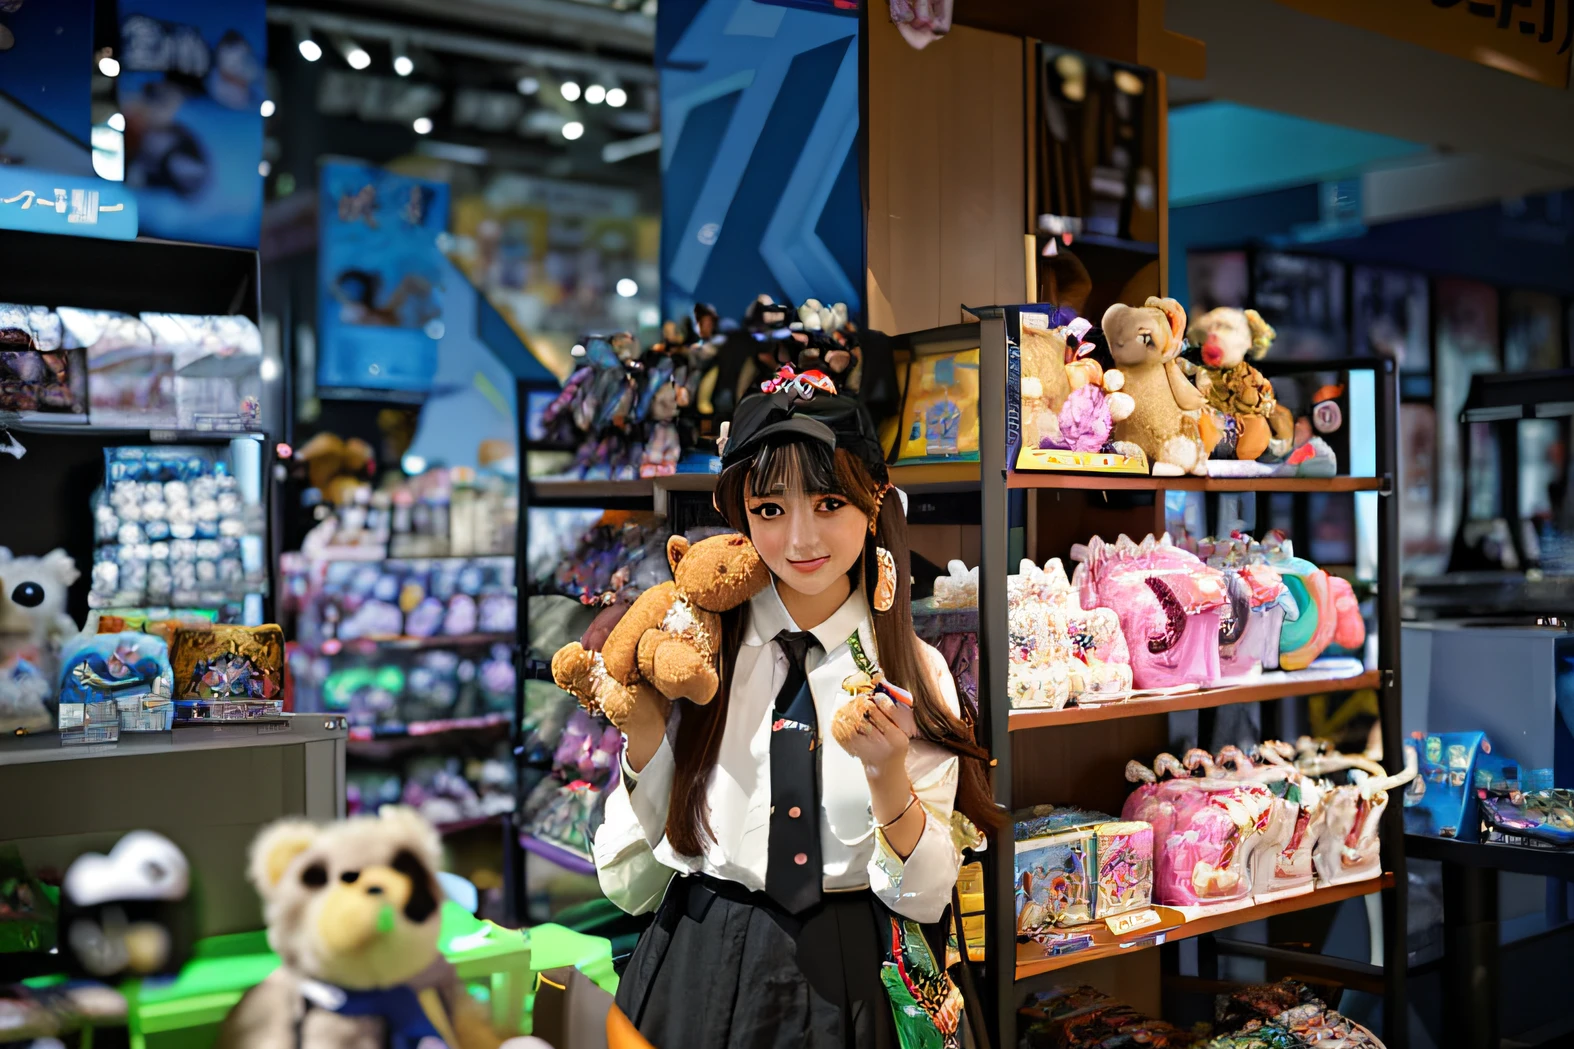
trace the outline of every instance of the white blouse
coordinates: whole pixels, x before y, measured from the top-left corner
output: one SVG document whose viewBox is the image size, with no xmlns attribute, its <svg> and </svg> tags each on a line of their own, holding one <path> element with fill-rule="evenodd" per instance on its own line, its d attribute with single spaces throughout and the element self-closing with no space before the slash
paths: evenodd
<svg viewBox="0 0 1574 1049">
<path fill-rule="evenodd" d="M 772 585 L 753 598 L 735 668 L 719 757 L 706 790 L 712 838 L 704 838 L 703 856 L 679 855 L 664 836 L 675 767 L 672 745 L 677 722 L 674 716 L 662 744 L 631 786 L 628 768 L 606 798 L 604 819 L 592 848 L 603 893 L 624 910 L 635 915 L 657 907 L 674 873 L 704 873 L 759 892 L 764 889 L 771 800 L 770 743 L 774 701 L 788 674 L 788 661 L 773 638 L 783 630 L 798 630 Z M 848 697 L 840 683 L 857 670 L 847 639 L 857 630 L 865 650 L 878 662 L 867 604 L 860 589 L 812 633 L 818 643 L 805 659 L 821 740 L 821 839 L 825 891 L 870 889 L 897 914 L 922 922 L 938 921 L 949 902 L 962 860 L 950 829 L 958 778 L 958 757 L 922 738 L 911 741 L 906 762 L 911 782 L 927 819 L 917 845 L 905 862 L 892 850 L 872 817 L 870 792 L 861 762 L 835 743 L 831 734 L 832 715 Z M 955 715 L 960 711 L 954 683 L 942 655 L 926 643 L 919 647 L 934 686 Z"/>
</svg>

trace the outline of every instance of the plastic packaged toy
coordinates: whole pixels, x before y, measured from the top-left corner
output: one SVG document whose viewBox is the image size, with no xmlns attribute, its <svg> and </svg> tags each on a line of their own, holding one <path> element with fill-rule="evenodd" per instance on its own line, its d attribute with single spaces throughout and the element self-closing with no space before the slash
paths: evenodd
<svg viewBox="0 0 1574 1049">
<path fill-rule="evenodd" d="M 1059 927 L 1097 921 L 1147 907 L 1151 903 L 1153 864 L 1153 829 L 1146 823 L 1117 821 L 1104 814 L 1079 809 L 1039 806 L 1016 814 L 1015 832 L 1017 931 L 1019 937 L 1036 937 Z"/>
<path fill-rule="evenodd" d="M 1087 546 L 1073 577 L 1084 607 L 1110 607 L 1118 614 L 1129 654 L 1135 686 L 1142 690 L 1215 683 L 1220 677 L 1219 644 L 1221 613 L 1228 597 L 1223 573 L 1173 544 L 1167 534 L 1157 539 L 1150 535 L 1139 544 L 1122 534 L 1112 545 L 1094 537 Z"/>
<path fill-rule="evenodd" d="M 170 654 L 176 694 L 176 721 L 245 720 L 278 716 L 282 711 L 284 637 L 280 626 L 270 624 L 257 627 L 215 625 L 210 629 L 181 629 L 176 632 Z"/>
<path fill-rule="evenodd" d="M 1119 615 L 1108 608 L 1084 608 L 1059 559 L 1050 559 L 1042 570 L 1028 560 L 1022 560 L 1018 573 L 1008 578 L 1008 621 L 1011 633 L 1009 685 L 1014 709 L 1042 708 L 1059 709 L 1071 702 L 1091 706 L 1127 698 L 1134 679 Z"/>
<path fill-rule="evenodd" d="M 156 635 L 132 632 L 119 632 L 80 637 L 63 651 L 59 698 L 63 707 L 113 702 L 118 712 L 120 732 L 164 731 L 173 727 L 172 674 L 166 642 Z"/>
<path fill-rule="evenodd" d="M 1476 791 L 1518 778 L 1518 765 L 1496 751 L 1493 743 L 1483 732 L 1415 733 L 1413 745 L 1417 755 L 1418 773 L 1403 796 L 1405 832 L 1478 842 L 1481 822 L 1478 812 Z"/>
<path fill-rule="evenodd" d="M 65 341 L 60 317 L 57 312 L 43 307 L 0 303 L 0 411 L 16 412 L 26 419 L 35 415 L 57 421 L 86 423 L 88 415 L 85 356 L 80 348 Z"/>
<path fill-rule="evenodd" d="M 196 316 L 148 313 L 142 317 L 160 351 L 167 348 L 174 367 L 174 391 L 178 426 L 182 429 L 236 431 L 256 429 L 260 416 L 262 346 L 260 333 L 254 322 L 243 316 Z"/>
<path fill-rule="evenodd" d="M 1478 788 L 1477 794 L 1484 832 L 1489 832 L 1490 840 L 1520 844 L 1540 844 L 1565 848 L 1574 847 L 1574 790 L 1553 788 L 1523 792 L 1500 787 Z"/>
<path fill-rule="evenodd" d="M 1197 552 L 1208 564 L 1224 572 L 1230 602 L 1225 607 L 1220 636 L 1220 677 L 1222 681 L 1240 680 L 1280 667 L 1280 641 L 1285 617 L 1296 605 L 1278 571 L 1259 556 L 1254 556 L 1254 544 L 1249 536 L 1238 534 L 1223 540 L 1204 539 Z"/>
</svg>

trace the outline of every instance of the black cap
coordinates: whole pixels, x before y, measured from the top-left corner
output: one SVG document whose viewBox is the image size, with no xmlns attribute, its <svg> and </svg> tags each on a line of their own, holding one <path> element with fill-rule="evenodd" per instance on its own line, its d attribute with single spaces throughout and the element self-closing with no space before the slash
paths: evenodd
<svg viewBox="0 0 1574 1049">
<path fill-rule="evenodd" d="M 853 398 L 835 394 L 817 393 L 812 399 L 803 399 L 793 392 L 784 391 L 770 394 L 754 394 L 742 400 L 733 414 L 722 459 L 723 468 L 749 459 L 767 438 L 782 434 L 791 435 L 799 439 L 819 441 L 833 448 L 842 448 L 856 456 L 878 476 L 883 477 L 884 453 L 874 424 L 861 402 Z"/>
</svg>

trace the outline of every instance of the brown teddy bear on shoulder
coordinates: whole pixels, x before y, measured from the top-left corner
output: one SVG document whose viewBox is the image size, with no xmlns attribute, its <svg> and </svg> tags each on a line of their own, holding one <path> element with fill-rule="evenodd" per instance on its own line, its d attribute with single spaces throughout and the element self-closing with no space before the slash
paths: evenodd
<svg viewBox="0 0 1574 1049">
<path fill-rule="evenodd" d="M 769 584 L 769 571 L 747 537 L 736 533 L 711 537 L 692 544 L 682 536 L 674 535 L 667 542 L 667 554 L 674 578 L 644 592 L 611 630 L 599 653 L 589 651 L 576 641 L 559 650 L 552 661 L 555 682 L 591 709 L 601 709 L 619 728 L 640 708 L 657 710 L 665 720 L 667 700 L 686 699 L 699 705 L 712 701 L 718 688 L 717 656 L 720 613 L 739 607 Z"/>
<path fill-rule="evenodd" d="M 438 948 L 443 893 L 435 874 L 440 860 L 440 839 L 435 829 L 412 809 L 387 805 L 378 816 L 360 816 L 325 826 L 291 818 L 266 827 L 251 847 L 249 876 L 263 898 L 269 945 L 281 957 L 281 966 L 240 1000 L 226 1018 L 218 1040 L 219 1049 L 365 1049 L 391 1045 L 422 1049 L 499 1049 L 505 1042 L 489 1025 L 481 1005 L 470 998 Z"/>
</svg>

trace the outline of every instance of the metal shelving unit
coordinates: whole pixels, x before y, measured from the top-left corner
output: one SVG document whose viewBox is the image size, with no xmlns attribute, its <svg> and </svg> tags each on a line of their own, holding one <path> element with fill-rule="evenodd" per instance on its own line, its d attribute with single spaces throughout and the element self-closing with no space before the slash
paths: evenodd
<svg viewBox="0 0 1574 1049">
<path fill-rule="evenodd" d="M 1388 497 L 1396 471 L 1397 382 L 1392 362 L 1378 359 L 1288 365 L 1275 371 L 1369 369 L 1376 372 L 1377 460 L 1373 477 L 1289 478 L 1170 478 L 1012 473 L 1007 462 L 1008 346 L 1006 307 L 967 308 L 978 320 L 972 345 L 980 347 L 981 548 L 979 665 L 980 731 L 996 761 L 994 780 L 997 803 L 1006 811 L 1049 802 L 1106 807 L 1130 790 L 1093 743 L 1116 748 L 1163 733 L 1162 715 L 1173 711 L 1284 698 L 1308 693 L 1376 688 L 1380 696 L 1385 763 L 1395 772 L 1404 765 L 1399 702 L 1399 576 L 1397 500 Z M 1009 708 L 1006 577 L 1011 570 L 1010 506 L 1015 492 L 1069 490 L 1093 491 L 1200 491 L 1377 492 L 1382 496 L 1377 517 L 1379 666 L 1356 677 L 1240 686 L 1093 708 L 1014 714 Z M 1016 1042 L 1017 1012 L 1030 980 L 1044 973 L 1186 937 L 1206 935 L 1250 921 L 1382 891 L 1384 1035 L 1388 1045 L 1405 1045 L 1406 911 L 1402 806 L 1390 803 L 1383 822 L 1383 877 L 1197 919 L 1157 935 L 1134 932 L 1118 946 L 1051 958 L 1016 949 L 1014 856 L 998 844 L 985 853 L 988 912 L 988 951 L 982 984 L 992 998 L 993 1045 L 1010 1045 Z M 964 325 L 904 336 L 915 354 L 955 347 Z M 1043 796 L 1038 782 L 1076 783 L 1070 795 Z M 1100 722 L 1098 728 L 1078 732 L 1072 725 Z M 1043 730 L 1063 729 L 1059 739 Z"/>
</svg>

